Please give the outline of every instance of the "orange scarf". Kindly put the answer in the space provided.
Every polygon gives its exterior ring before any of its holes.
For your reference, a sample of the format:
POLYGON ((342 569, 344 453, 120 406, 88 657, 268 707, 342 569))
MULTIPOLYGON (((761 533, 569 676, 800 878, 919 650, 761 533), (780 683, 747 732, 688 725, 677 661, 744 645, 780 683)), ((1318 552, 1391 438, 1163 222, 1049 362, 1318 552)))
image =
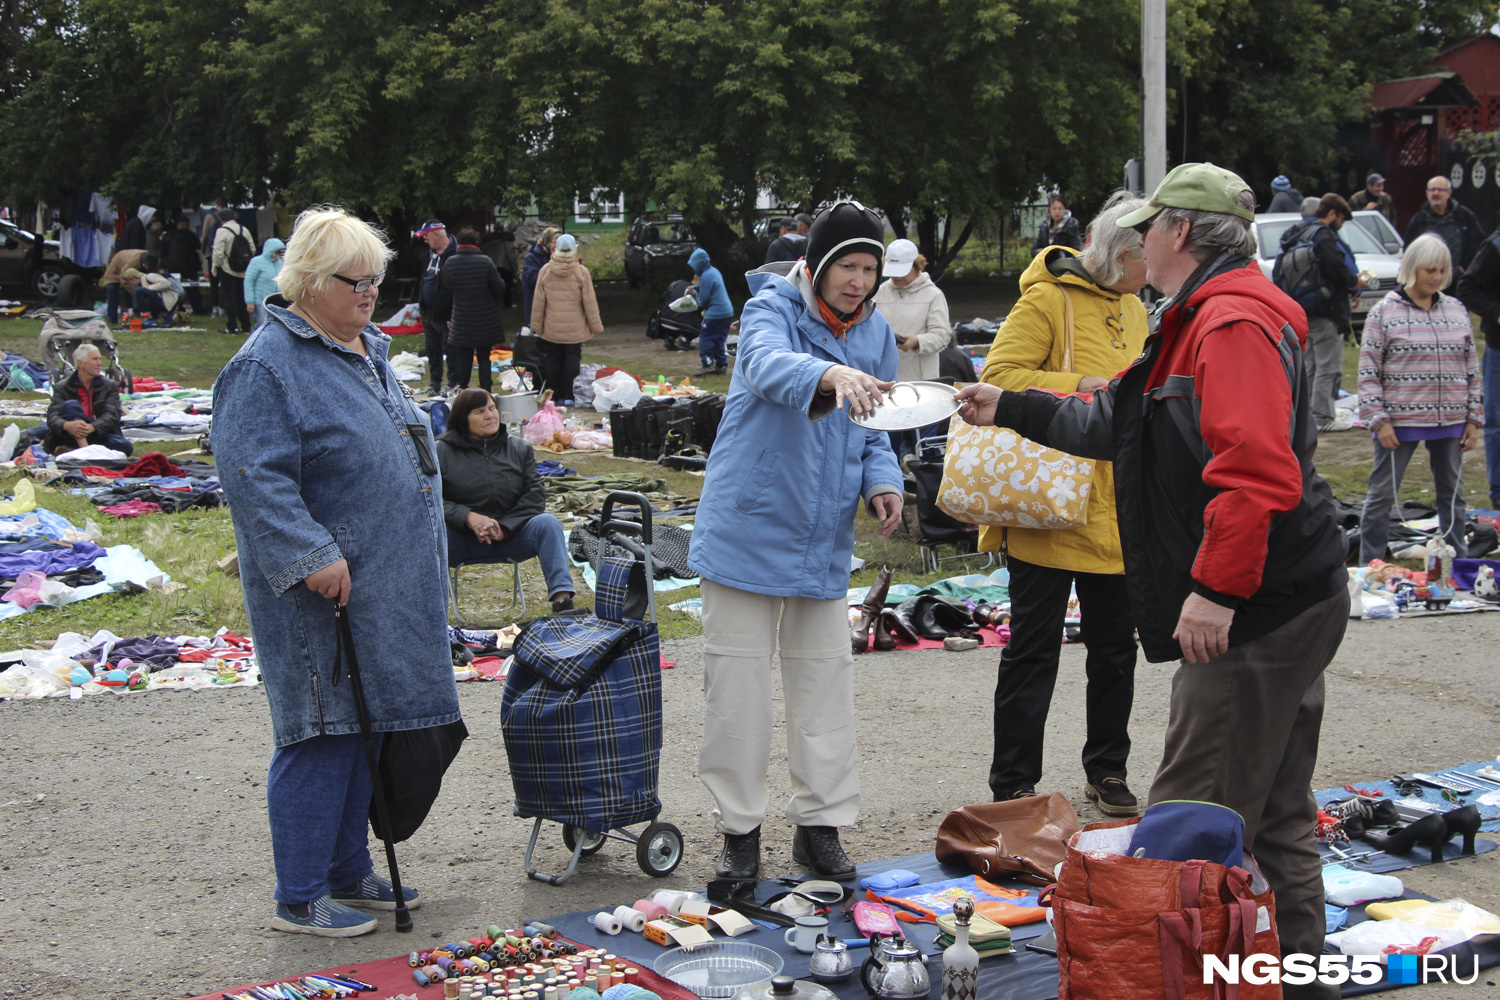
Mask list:
MULTIPOLYGON (((863 303, 850 320, 843 320, 838 315, 821 297, 814 287, 815 297, 823 320, 837 338, 845 338, 850 328, 858 322, 863 309, 863 303)), ((812 276, 810 271, 804 264, 804 270, 811 282, 812 276)))

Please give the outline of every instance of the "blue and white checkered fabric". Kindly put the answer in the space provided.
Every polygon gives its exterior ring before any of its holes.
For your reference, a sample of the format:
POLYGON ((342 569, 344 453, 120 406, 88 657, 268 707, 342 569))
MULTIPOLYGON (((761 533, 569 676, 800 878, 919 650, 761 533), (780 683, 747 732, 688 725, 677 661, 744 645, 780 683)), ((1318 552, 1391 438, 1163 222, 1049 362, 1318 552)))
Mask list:
POLYGON ((595 590, 595 613, 601 619, 614 622, 624 622, 623 612, 627 599, 632 567, 636 566, 633 560, 617 557, 606 557, 598 568, 597 586, 595 590))
MULTIPOLYGON (((607 621, 593 615, 540 619, 526 628, 517 641, 503 696, 502 717, 504 739, 516 796, 515 815, 526 817, 538 816, 597 832, 655 819, 661 809, 657 792, 662 726, 659 638, 655 623, 607 621)), ((609 568, 606 562, 595 604, 608 605, 603 582, 609 568)), ((623 586, 616 584, 616 602, 623 597, 623 586)))

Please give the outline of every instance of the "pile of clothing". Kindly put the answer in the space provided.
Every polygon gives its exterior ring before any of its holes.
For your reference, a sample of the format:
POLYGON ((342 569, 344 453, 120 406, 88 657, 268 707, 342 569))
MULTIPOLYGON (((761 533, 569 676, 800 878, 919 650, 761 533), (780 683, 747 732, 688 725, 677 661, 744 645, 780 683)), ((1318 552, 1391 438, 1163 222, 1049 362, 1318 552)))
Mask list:
POLYGON ((223 627, 210 636, 175 635, 122 638, 104 629, 88 636, 72 632, 62 633, 48 649, 0 653, 0 662, 10 663, 0 674, 0 700, 22 700, 114 692, 256 686, 260 680, 251 640, 223 627))
POLYGON ((14 497, 0 503, 0 609, 0 621, 18 616, 38 606, 56 607, 119 590, 162 588, 170 584, 170 577, 137 549, 127 544, 101 548, 98 528, 90 520, 82 530, 56 513, 36 505, 34 490, 29 480, 18 481, 14 497))
POLYGON ((190 460, 175 463, 159 453, 151 453, 135 461, 119 460, 61 468, 33 468, 33 475, 44 479, 48 485, 72 485, 74 494, 85 496, 103 512, 119 517, 132 517, 155 512, 175 513, 191 508, 213 509, 223 505, 223 497, 214 467, 206 463, 190 460))
POLYGON ((137 377, 134 381, 136 392, 122 397, 121 434, 133 441, 148 441, 193 439, 209 431, 213 406, 212 393, 206 390, 180 387, 175 383, 137 377))

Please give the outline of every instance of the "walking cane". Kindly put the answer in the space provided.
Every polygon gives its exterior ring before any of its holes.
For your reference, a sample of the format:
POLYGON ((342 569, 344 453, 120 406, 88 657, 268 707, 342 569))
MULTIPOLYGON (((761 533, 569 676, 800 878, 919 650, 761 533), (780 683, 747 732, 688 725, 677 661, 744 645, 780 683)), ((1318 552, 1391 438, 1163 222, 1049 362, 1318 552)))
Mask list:
MULTIPOLYGON (((334 605, 339 647, 346 650, 353 695, 363 741, 377 817, 383 832, 382 836, 396 904, 395 913, 395 930, 401 933, 411 932, 413 924, 404 896, 397 863, 383 784, 379 775, 374 740, 367 708, 350 625, 346 605, 334 605)), ((338 682, 338 665, 336 661, 334 683, 338 682)))

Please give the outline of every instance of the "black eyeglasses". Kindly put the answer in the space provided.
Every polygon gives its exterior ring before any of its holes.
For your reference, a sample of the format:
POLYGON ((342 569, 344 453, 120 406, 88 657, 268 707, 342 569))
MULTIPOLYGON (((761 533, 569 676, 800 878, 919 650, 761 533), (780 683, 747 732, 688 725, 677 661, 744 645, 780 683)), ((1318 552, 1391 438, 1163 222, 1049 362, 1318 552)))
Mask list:
POLYGON ((373 276, 357 279, 350 278, 334 272, 331 276, 352 286, 355 293, 362 293, 373 287, 378 286, 383 282, 386 272, 382 271, 373 276))
POLYGON ((1156 217, 1154 215, 1152 218, 1144 221, 1132 227, 1140 236, 1144 237, 1153 225, 1156 217))

